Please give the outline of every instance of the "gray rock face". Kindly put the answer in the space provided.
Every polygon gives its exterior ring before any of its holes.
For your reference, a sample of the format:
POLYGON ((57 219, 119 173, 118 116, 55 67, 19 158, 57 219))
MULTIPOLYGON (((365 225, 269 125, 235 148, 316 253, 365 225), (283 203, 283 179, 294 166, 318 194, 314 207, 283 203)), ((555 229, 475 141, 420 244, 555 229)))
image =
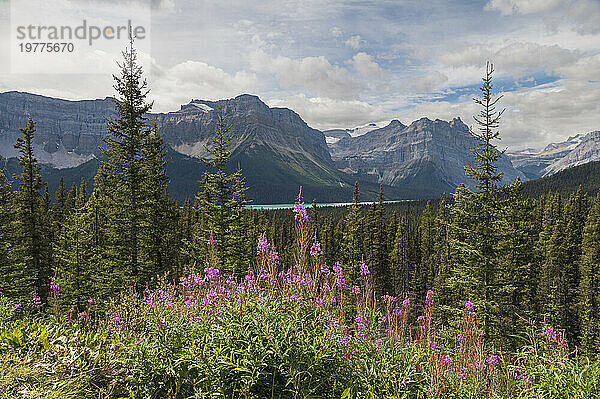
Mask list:
MULTIPOLYGON (((438 120, 433 121, 423 117, 407 126, 394 119, 389 125, 358 137, 344 138, 330 145, 331 156, 339 170, 358 175, 367 175, 377 182, 394 186, 401 186, 409 181, 414 181, 416 176, 421 176, 421 180, 429 181, 432 186, 443 188, 455 187, 462 183, 472 184, 465 176, 464 166, 472 162, 470 148, 474 147, 475 142, 468 132, 468 128, 458 117, 449 122, 438 120)), ((514 168, 508 158, 504 157, 497 164, 504 173, 504 182, 513 181, 517 177, 526 180, 525 176, 514 168)))
POLYGON ((100 154, 98 147, 101 143, 101 136, 106 133, 106 122, 105 118, 114 115, 114 105, 112 99, 108 98, 96 100, 72 101, 61 100, 32 94, 12 91, 0 94, 0 156, 7 158, 17 156, 17 153, 13 146, 20 135, 19 129, 25 126, 29 114, 36 122, 35 147, 35 154, 41 162, 51 164, 60 168, 76 166, 100 154))
POLYGON ((314 162, 333 166, 323 133, 310 127, 293 111, 286 108, 270 108, 257 97, 250 95, 242 95, 233 99, 216 101, 193 100, 178 111, 164 114, 156 114, 151 116, 157 121, 161 134, 169 145, 177 151, 186 155, 203 157, 207 155, 204 148, 215 131, 219 109, 226 115, 228 125, 232 134, 232 150, 243 150, 265 145, 282 155, 292 156, 302 154, 314 162))

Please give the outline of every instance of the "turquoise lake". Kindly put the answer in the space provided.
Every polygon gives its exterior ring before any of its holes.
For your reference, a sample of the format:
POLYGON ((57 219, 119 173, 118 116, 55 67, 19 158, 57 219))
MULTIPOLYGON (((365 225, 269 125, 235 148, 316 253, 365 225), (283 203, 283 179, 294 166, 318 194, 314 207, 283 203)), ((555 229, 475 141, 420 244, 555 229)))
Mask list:
MULTIPOLYGON (((255 204, 247 205, 245 209, 262 209, 266 210, 289 209, 293 209, 294 205, 293 203, 289 204, 255 204)), ((340 207, 352 205, 352 202, 346 202, 342 203, 316 203, 317 207, 340 207)), ((411 200, 395 200, 393 201, 384 201, 385 204, 393 203, 406 202, 411 200)), ((361 202, 360 205, 369 205, 373 204, 373 202, 361 202)), ((308 208, 312 207, 312 203, 307 203, 304 205, 308 208)))

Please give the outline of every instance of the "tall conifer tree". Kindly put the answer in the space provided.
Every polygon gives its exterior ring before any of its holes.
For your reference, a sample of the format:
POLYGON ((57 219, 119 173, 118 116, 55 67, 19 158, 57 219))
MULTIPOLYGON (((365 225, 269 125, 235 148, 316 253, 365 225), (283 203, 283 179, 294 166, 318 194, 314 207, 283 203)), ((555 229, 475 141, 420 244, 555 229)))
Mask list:
POLYGON ((45 301, 47 297, 52 264, 49 237, 50 228, 47 208, 49 200, 44 198, 41 192, 45 185, 42 179, 38 162, 34 155, 33 142, 35 130, 35 124, 30 116, 26 127, 20 129, 22 136, 18 138, 15 147, 20 153, 19 162, 23 172, 15 177, 19 185, 13 199, 14 244, 11 249, 11 268, 10 279, 12 287, 8 288, 7 291, 17 296, 31 298, 32 293, 37 293, 45 301))
POLYGON ((248 269, 251 249, 248 237, 248 228, 245 213, 245 206, 248 202, 246 195, 246 187, 242 173, 240 169, 233 173, 228 173, 226 169, 232 152, 229 147, 232 140, 224 113, 220 109, 215 134, 206 150, 212 157, 204 161, 210 169, 204 173, 201 183, 202 192, 197 195, 196 200, 200 214, 200 221, 195 230, 192 240, 187 242, 187 251, 194 260, 201 260, 206 252, 207 244, 211 236, 216 240, 222 271, 241 273, 248 269))
POLYGON ((12 203, 12 195, 9 182, 4 169, 0 169, 0 291, 6 292, 7 286, 10 290, 10 285, 13 285, 13 281, 8 277, 11 273, 11 260, 9 256, 9 251, 11 243, 11 216, 10 211, 12 203))
POLYGON ((583 233, 582 254, 580 264, 580 272, 581 280, 579 288, 579 309, 581 317, 581 347, 590 354, 594 353, 600 346, 600 194, 598 194, 591 209, 584 228, 583 233))

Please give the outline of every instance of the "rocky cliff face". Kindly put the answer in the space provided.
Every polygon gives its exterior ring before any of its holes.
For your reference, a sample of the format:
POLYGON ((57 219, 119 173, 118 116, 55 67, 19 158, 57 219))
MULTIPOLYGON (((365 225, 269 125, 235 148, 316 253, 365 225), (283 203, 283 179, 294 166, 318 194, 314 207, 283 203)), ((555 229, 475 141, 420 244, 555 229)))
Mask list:
POLYGON ((322 132, 311 128, 293 111, 286 108, 270 108, 257 97, 250 95, 242 95, 233 99, 216 101, 195 100, 181 107, 180 111, 153 115, 159 126, 161 134, 172 148, 183 154, 202 157, 207 155, 203 149, 215 132, 219 109, 225 114, 233 139, 231 148, 235 151, 250 151, 258 146, 266 146, 282 155, 294 157, 299 154, 318 164, 322 163, 332 166, 333 164, 322 132))
MULTIPOLYGON (((400 187, 417 182, 428 184, 441 193, 451 191, 460 183, 471 183, 465 178, 464 166, 472 162, 470 150, 476 144, 468 131, 468 127, 458 118, 448 122, 440 120, 433 121, 423 117, 407 126, 396 120, 392 121, 389 125, 358 137, 344 138, 329 146, 331 153, 337 167, 345 172, 360 176, 367 176, 380 183, 400 187)), ((503 157, 497 165, 504 173, 504 182, 512 181, 517 177, 525 179, 524 175, 515 169, 507 158, 503 157)))
POLYGON ((74 167, 100 154, 98 147, 101 143, 101 138, 106 132, 106 117, 111 118, 114 114, 114 105, 111 98, 95 100, 69 101, 13 91, 0 94, 0 156, 7 158, 18 156, 13 146, 20 134, 19 128, 24 127, 30 114, 36 122, 35 147, 35 154, 41 162, 49 164, 59 168, 74 167))
MULTIPOLYGON (((311 128, 294 112, 285 108, 270 108, 256 96, 242 95, 232 99, 213 102, 194 100, 175 112, 148 115, 149 119, 157 122, 162 136, 167 144, 180 153, 196 157, 207 156, 204 148, 215 131, 219 109, 225 113, 233 140, 232 144, 233 150, 265 145, 281 154, 292 156, 300 154, 315 162, 333 166, 323 134, 319 131, 311 128)), ((106 134, 106 119, 115 117, 113 100, 109 98, 101 100, 69 101, 25 93, 8 92, 0 94, 0 155, 8 159, 17 155, 13 145, 20 134, 19 128, 24 127, 30 114, 36 122, 36 155, 40 161, 59 168, 76 166, 100 154, 101 137, 106 134)))

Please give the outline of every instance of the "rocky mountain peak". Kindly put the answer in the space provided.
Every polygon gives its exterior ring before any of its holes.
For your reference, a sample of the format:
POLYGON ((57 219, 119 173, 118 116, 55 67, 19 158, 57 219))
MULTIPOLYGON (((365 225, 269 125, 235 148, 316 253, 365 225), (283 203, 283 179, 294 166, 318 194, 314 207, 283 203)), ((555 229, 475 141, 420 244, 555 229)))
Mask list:
POLYGON ((396 128, 404 128, 407 126, 403 124, 399 121, 400 120, 395 119, 394 119, 385 127, 396 128))
POLYGON ((469 127, 462 121, 460 117, 455 117, 457 118, 453 118, 452 121, 449 122, 450 126, 456 129, 468 131, 469 129, 469 127))

